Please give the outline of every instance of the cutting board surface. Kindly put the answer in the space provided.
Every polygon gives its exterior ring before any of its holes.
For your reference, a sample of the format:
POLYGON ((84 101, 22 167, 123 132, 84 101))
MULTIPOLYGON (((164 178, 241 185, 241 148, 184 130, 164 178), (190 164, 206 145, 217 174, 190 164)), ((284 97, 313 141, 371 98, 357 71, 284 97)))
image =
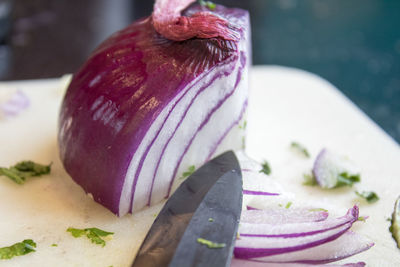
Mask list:
MULTIPOLYGON (((388 230, 389 224, 387 220, 391 215, 395 200, 400 193, 400 146, 329 83, 314 75, 294 69, 270 66, 266 67, 253 67, 251 71, 251 84, 246 151, 249 156, 257 160, 268 160, 272 169, 272 178, 279 182, 286 190, 295 194, 297 199, 317 203, 341 214, 354 204, 359 202, 361 214, 370 216, 366 223, 360 223, 355 226, 356 230, 374 240, 375 246, 367 252, 353 257, 344 262, 366 261, 369 266, 400 266, 400 254, 388 230), (343 188, 328 191, 302 185, 303 173, 310 172, 315 157, 322 148, 328 148, 351 159, 361 170, 361 183, 352 188, 343 188), (374 190, 381 198, 376 204, 369 204, 356 197, 354 190, 374 190), (304 159, 293 153, 289 148, 291 141, 301 142, 311 153, 311 159, 304 159)), ((83 190, 73 182, 63 169, 58 156, 56 135, 58 112, 64 91, 63 81, 56 79, 18 82, 0 83, 0 90, 21 90, 31 99, 31 107, 13 119, 1 118, 0 123, 0 166, 8 166, 22 160, 32 160, 43 163, 53 162, 51 175, 31 179, 22 186, 0 176, 0 248, 27 239, 34 239, 38 245, 36 252, 9 260, 0 261, 0 266, 129 266, 147 231, 161 207, 162 203, 136 214, 118 218, 84 194, 83 190), (67 227, 85 228, 95 227, 116 233, 105 247, 97 246, 82 238, 76 239, 66 232, 67 227)))

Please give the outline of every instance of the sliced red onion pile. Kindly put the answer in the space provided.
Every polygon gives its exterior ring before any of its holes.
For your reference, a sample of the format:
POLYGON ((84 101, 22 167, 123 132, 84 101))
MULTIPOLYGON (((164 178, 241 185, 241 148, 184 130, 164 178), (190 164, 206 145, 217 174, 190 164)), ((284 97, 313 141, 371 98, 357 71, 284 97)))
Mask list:
POLYGON ((216 154, 227 149, 241 149, 243 132, 238 126, 246 112, 248 83, 247 75, 250 58, 249 17, 247 11, 217 5, 214 10, 198 5, 187 6, 195 0, 157 0, 152 16, 135 22, 126 28, 114 34, 99 46, 74 76, 67 90, 61 109, 58 135, 61 158, 66 170, 77 183, 98 202, 120 216, 130 212, 134 212, 168 197, 181 180, 176 179, 192 165, 199 166, 216 154))
MULTIPOLYGON (((359 221, 359 208, 355 205, 343 216, 335 218, 328 217, 328 213, 325 209, 309 207, 305 204, 293 205, 268 205, 261 209, 248 204, 244 197, 245 210, 243 210, 239 226, 239 235, 235 243, 234 256, 231 266, 306 266, 310 265, 324 266, 328 263, 340 260, 364 251, 375 245, 367 238, 349 230, 355 222, 359 221)), ((243 172, 244 191, 253 184, 257 172, 243 172)), ((258 166, 243 154, 239 153, 239 162, 249 169, 258 170, 258 166)), ((286 193, 281 191, 275 198, 279 198, 281 203, 289 200, 285 197, 286 193)), ((365 266, 363 262, 342 265, 326 265, 329 266, 365 266)), ((264 174, 264 184, 274 184, 274 180, 264 174)), ((258 198, 265 198, 265 195, 257 195, 258 198)), ((296 197, 291 199, 296 202, 296 197)))

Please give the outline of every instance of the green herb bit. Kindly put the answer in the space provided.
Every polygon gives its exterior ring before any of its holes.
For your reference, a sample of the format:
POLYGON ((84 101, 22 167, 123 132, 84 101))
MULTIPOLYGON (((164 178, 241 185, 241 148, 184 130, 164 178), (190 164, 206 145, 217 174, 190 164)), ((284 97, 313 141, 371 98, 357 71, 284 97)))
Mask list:
POLYGON ((208 221, 210 222, 214 222, 214 219, 213 218, 209 218, 208 221))
POLYGON ((239 125, 239 129, 241 129, 245 130, 247 126, 247 122, 246 119, 243 123, 243 125, 239 125))
POLYGON ((91 240, 92 243, 98 244, 102 246, 103 248, 106 244, 103 238, 114 234, 114 233, 101 230, 102 229, 94 228, 90 228, 80 229, 69 227, 66 232, 69 232, 76 238, 86 235, 87 238, 91 240))
POLYGON ((392 236, 396 242, 398 248, 400 249, 400 197, 396 200, 394 210, 392 214, 391 225, 389 228, 389 230, 392 234, 392 236))
POLYGON ((269 163, 265 160, 264 160, 261 166, 262 166, 262 169, 259 171, 268 175, 272 174, 271 173, 271 169, 269 163))
POLYGON ((25 182, 26 178, 23 174, 13 167, 8 168, 0 167, 0 176, 3 175, 9 178, 18 184, 22 184, 25 182))
POLYGON ((55 244, 55 243, 50 246, 54 247, 58 247, 58 244, 55 244))
POLYGON ((292 204, 292 202, 290 201, 286 204, 285 208, 288 209, 289 209, 292 204))
POLYGON ((202 238, 198 238, 197 241, 199 243, 205 245, 209 248, 214 249, 223 248, 227 245, 224 243, 216 243, 209 240, 208 240, 202 238))
POLYGON ((367 216, 362 216, 358 217, 357 221, 367 222, 366 221, 366 219, 369 217, 367 216))
POLYGON ((30 177, 39 176, 47 174, 49 174, 51 169, 51 164, 47 165, 38 164, 31 161, 24 161, 20 162, 15 165, 8 168, 0 167, 0 176, 3 175, 9 178, 18 184, 23 184, 29 176, 30 177))
POLYGON ((303 174, 304 182, 303 180, 303 185, 312 186, 316 186, 318 184, 314 175, 312 174, 303 174))
POLYGON ((350 174, 347 172, 343 172, 342 174, 341 172, 337 178, 337 182, 335 186, 335 188, 343 186, 352 186, 354 183, 359 182, 360 182, 360 174, 350 174))
POLYGON ((307 158, 310 158, 310 154, 306 148, 302 145, 296 142, 292 142, 291 144, 291 148, 294 150, 298 151, 301 154, 307 158))
POLYGON ((184 179, 188 177, 195 172, 195 165, 190 165, 192 166, 189 166, 187 171, 182 174, 182 178, 180 179, 184 179))
POLYGON ((32 240, 31 239, 27 239, 8 247, 6 247, 0 248, 0 259, 10 259, 16 256, 26 255, 27 254, 31 252, 34 252, 36 247, 36 243, 32 240))
POLYGON ((216 6, 216 4, 210 1, 199 0, 199 4, 202 6, 204 6, 211 10, 215 10, 216 6))
POLYGON ((371 191, 364 191, 361 193, 357 191, 355 193, 360 197, 364 198, 368 203, 374 203, 378 201, 379 199, 378 195, 375 192, 371 191))
POLYGON ((17 163, 14 167, 19 171, 23 172, 27 172, 31 174, 31 176, 38 176, 51 173, 50 172, 52 163, 51 163, 48 165, 44 165, 32 162, 33 161, 24 161, 17 163))

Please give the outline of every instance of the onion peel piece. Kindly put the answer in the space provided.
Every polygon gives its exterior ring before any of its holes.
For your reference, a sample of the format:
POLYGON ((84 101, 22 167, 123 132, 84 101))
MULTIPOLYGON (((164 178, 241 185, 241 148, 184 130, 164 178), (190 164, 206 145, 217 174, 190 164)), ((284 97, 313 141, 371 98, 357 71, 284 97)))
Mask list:
POLYGON ((237 41, 239 37, 226 20, 207 11, 197 12, 190 16, 181 16, 182 11, 196 0, 157 0, 155 3, 152 18, 153 25, 156 31, 169 40, 178 41, 182 41, 194 38, 220 38, 231 41, 237 41))

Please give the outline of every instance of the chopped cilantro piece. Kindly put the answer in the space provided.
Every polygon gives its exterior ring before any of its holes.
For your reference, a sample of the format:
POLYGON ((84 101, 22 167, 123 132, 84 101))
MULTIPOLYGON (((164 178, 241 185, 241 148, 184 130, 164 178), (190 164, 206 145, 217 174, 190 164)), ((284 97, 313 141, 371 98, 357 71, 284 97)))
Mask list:
POLYGON ((196 166, 192 165, 190 166, 189 166, 187 171, 182 174, 182 178, 180 179, 184 179, 188 177, 195 172, 195 167, 196 166))
POLYGON ((227 245, 224 243, 216 243, 209 240, 208 240, 201 238, 197 238, 197 242, 201 244, 205 245, 209 248, 213 248, 211 249, 218 248, 223 248, 227 245))
POLYGON ((292 204, 292 202, 290 201, 286 204, 285 208, 288 209, 289 209, 292 204))
POLYGON ((73 236, 73 237, 77 238, 82 236, 86 234, 86 231, 83 229, 78 229, 69 227, 67 230, 67 232, 70 232, 73 236))
POLYGON ((25 175, 24 175, 16 169, 12 167, 8 168, 5 168, 1 167, 0 170, 0 175, 3 175, 9 178, 18 184, 22 184, 24 183, 26 179, 25 175))
POLYGON ((26 255, 27 254, 31 252, 34 252, 36 247, 36 243, 32 240, 31 239, 27 239, 8 247, 6 247, 0 248, 0 259, 10 259, 16 256, 26 255))
POLYGON ((202 6, 204 6, 211 10, 215 10, 216 6, 216 4, 210 1, 199 0, 199 4, 202 6))
POLYGON ((49 174, 51 169, 51 164, 47 165, 44 165, 32 162, 33 161, 24 161, 17 163, 14 167, 19 171, 23 172, 27 172, 31 174, 31 176, 39 176, 45 174, 49 174))
POLYGON ((361 175, 357 174, 352 175, 346 172, 343 172, 339 174, 337 178, 337 182, 335 186, 335 188, 343 186, 352 186, 354 183, 359 182, 361 181, 360 176, 361 175))
POLYGON ((213 218, 209 218, 208 221, 210 222, 214 222, 214 219, 213 218))
POLYGON ((358 217, 357 221, 367 222, 366 221, 366 219, 369 217, 367 216, 362 216, 358 217))
POLYGON ((54 247, 58 247, 58 244, 55 244, 55 243, 50 246, 54 247))
POLYGON ((80 229, 69 227, 66 232, 69 232, 76 238, 86 235, 87 238, 91 240, 92 243, 98 244, 104 247, 106 245, 105 240, 101 237, 105 237, 115 234, 111 232, 107 232, 97 228, 90 228, 80 229))
POLYGON ((45 174, 49 174, 51 169, 51 164, 47 165, 38 164, 31 161, 24 161, 20 162, 15 165, 8 168, 0 167, 0 176, 2 175, 6 176, 18 184, 23 184, 26 180, 29 177, 40 176, 45 174))
POLYGON ((318 184, 314 175, 312 174, 303 174, 304 182, 303 180, 303 185, 312 186, 316 186, 318 184))
POLYGON ((271 169, 269 163, 265 160, 264 160, 261 166, 262 166, 262 169, 259 171, 268 175, 271 174, 271 169))
POLYGON ((295 150, 307 158, 310 158, 310 155, 307 149, 302 145, 296 142, 292 142, 291 144, 291 148, 294 150, 295 150))
POLYGON ((239 125, 239 129, 241 129, 245 130, 247 126, 247 122, 246 119, 243 123, 243 125, 239 125))
POLYGON ((364 198, 368 203, 374 203, 378 201, 379 199, 378 195, 375 192, 371 191, 364 191, 361 193, 357 191, 355 193, 360 197, 364 198))

